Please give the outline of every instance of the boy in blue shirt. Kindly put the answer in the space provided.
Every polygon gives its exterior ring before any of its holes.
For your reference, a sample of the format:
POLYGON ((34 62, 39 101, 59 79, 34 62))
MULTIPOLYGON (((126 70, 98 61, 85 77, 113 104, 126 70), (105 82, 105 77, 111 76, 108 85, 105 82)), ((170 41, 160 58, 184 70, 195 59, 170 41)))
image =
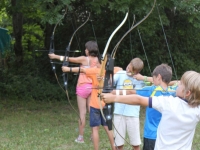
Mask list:
MULTIPOLYGON (((153 78, 153 84, 155 84, 151 86, 147 86, 141 89, 135 90, 126 90, 126 94, 136 94, 147 97, 158 96, 162 96, 160 95, 167 96, 175 94, 175 90, 177 86, 168 87, 169 82, 171 81, 172 75, 172 71, 171 67, 166 64, 161 64, 155 68, 152 74, 153 78)), ((144 128, 144 141, 143 150, 154 150, 156 138, 157 136, 157 131, 158 125, 161 119, 161 113, 156 110, 152 108, 146 107, 146 114, 144 128)), ((119 93, 119 95, 124 95, 122 90, 118 91, 120 92, 112 91, 113 94, 119 93)))
MULTIPOLYGON (((182 76, 180 82, 179 80, 178 86, 176 90, 176 97, 170 96, 161 96, 145 97, 137 95, 136 94, 123 96, 124 95, 118 96, 109 93, 107 94, 100 94, 104 102, 109 103, 115 102, 124 103, 132 105, 148 106, 157 110, 162 113, 162 117, 158 127, 157 136, 154 150, 162 150, 166 149, 173 150, 191 150, 196 127, 200 120, 200 73, 193 71, 186 71, 182 76)), ((155 77, 153 81, 157 80, 155 77)))
MULTIPOLYGON (((116 144, 118 150, 122 150, 124 145, 124 141, 127 131, 127 133, 129 137, 130 143, 133 147, 134 150, 140 150, 141 139, 140 138, 140 125, 139 116, 140 106, 135 105, 130 105, 119 103, 115 103, 114 116, 114 124, 117 129, 114 130, 114 134, 115 146, 116 144)), ((126 70, 124 70, 117 72, 114 76, 114 82, 116 86, 116 89, 132 89, 137 88, 141 89, 145 84, 143 81, 139 81, 134 78, 133 79, 133 74, 137 74, 142 70, 144 66, 143 61, 139 58, 133 58, 126 68, 126 70)))

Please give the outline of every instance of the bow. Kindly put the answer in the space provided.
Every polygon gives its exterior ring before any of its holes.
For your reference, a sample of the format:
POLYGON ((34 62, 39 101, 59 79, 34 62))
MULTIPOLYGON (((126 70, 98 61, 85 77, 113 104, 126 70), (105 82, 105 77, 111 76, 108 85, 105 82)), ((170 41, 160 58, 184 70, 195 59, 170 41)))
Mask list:
MULTIPOLYGON (((132 31, 135 28, 139 25, 145 20, 147 19, 147 18, 152 12, 155 6, 156 2, 156 0, 154 0, 154 2, 153 6, 147 15, 141 20, 130 28, 123 36, 116 45, 113 50, 111 54, 111 56, 108 60, 106 68, 106 73, 104 82, 103 93, 107 93, 111 91, 111 89, 108 85, 108 81, 110 80, 110 77, 112 77, 112 81, 113 81, 113 77, 114 61, 116 52, 119 46, 119 45, 126 35, 132 31)), ((113 104, 106 104, 106 106, 104 108, 104 114, 107 116, 102 115, 104 119, 105 119, 108 126, 109 130, 112 130, 112 124, 113 108, 113 104)), ((115 33, 115 30, 112 35, 110 37, 108 41, 102 57, 102 58, 105 58, 105 54, 107 53, 108 46, 111 40, 115 33)), ((104 65, 104 66, 101 67, 105 70, 105 65, 104 65)), ((103 61, 105 60, 104 59, 101 60, 103 61)), ((126 16, 125 18, 127 19, 126 16)), ((104 62, 104 64, 106 63, 104 62)), ((128 14, 127 15, 128 17, 128 14)), ((101 77, 101 74, 100 75, 101 77)))
MULTIPOLYGON (((54 27, 51 38, 50 43, 50 45, 49 54, 53 54, 55 52, 54 39, 55 31, 57 27, 57 26, 60 22, 65 16, 67 13, 67 6, 65 12, 61 18, 56 24, 54 27)), ((52 67, 52 71, 54 72, 55 77, 57 81, 57 82, 61 88, 62 89, 63 89, 59 81, 56 73, 56 69, 55 64, 52 60, 53 59, 50 59, 50 63, 52 67)))
MULTIPOLYGON (((86 21, 77 28, 72 35, 72 36, 68 45, 66 49, 64 58, 62 66, 69 66, 69 57, 70 47, 75 34, 76 34, 77 31, 87 23, 90 17, 90 12, 89 15, 86 21)), ((78 113, 72 105, 70 99, 69 100, 68 87, 68 74, 66 73, 64 73, 62 74, 63 78, 65 91, 68 101, 70 105, 79 117, 81 123, 81 119, 78 113)))
POLYGON ((153 6, 149 12, 144 18, 134 25, 132 25, 130 29, 126 32, 116 45, 113 50, 111 54, 111 56, 114 60, 116 52, 119 46, 119 45, 126 35, 129 33, 135 28, 139 25, 145 20, 148 18, 148 17, 152 12, 155 6, 156 2, 156 0, 154 0, 154 2, 153 6))
MULTIPOLYGON (((113 50, 111 54, 111 57, 110 57, 108 62, 107 63, 106 71, 106 76, 105 80, 104 87, 103 93, 107 93, 112 89, 107 88, 106 90, 105 88, 106 81, 108 84, 107 78, 109 78, 109 80, 111 75, 112 77, 112 82, 113 80, 113 75, 114 61, 116 52, 119 46, 119 45, 126 35, 129 33, 140 24, 150 15, 153 10, 155 6, 156 0, 154 0, 154 2, 153 6, 148 14, 140 21, 136 24, 131 26, 131 27, 122 37, 116 45, 113 50), (107 73, 107 72, 111 72, 109 73, 107 73)), ((107 121, 106 119, 106 121, 108 125, 109 130, 113 129, 112 128, 112 120, 114 104, 112 103, 108 104, 107 103, 105 107, 104 108, 104 113, 106 116, 107 121)), ((115 126, 114 127, 119 135, 130 145, 131 145, 128 141, 121 136, 121 135, 117 130, 115 126)), ((108 85, 107 86, 108 88, 108 85)))
POLYGON ((98 98, 100 106, 100 110, 102 115, 108 126, 108 129, 111 130, 112 130, 112 118, 113 104, 106 104, 102 112, 102 105, 100 101, 100 96, 102 92, 105 93, 107 93, 111 91, 111 87, 109 85, 110 76, 113 76, 114 62, 114 60, 109 57, 108 59, 107 53, 108 47, 110 43, 111 40, 117 31, 120 29, 127 19, 128 15, 128 12, 127 12, 124 19, 123 20, 120 24, 113 32, 109 38, 108 40, 102 56, 101 61, 101 70, 99 75, 102 77, 106 68, 105 81, 101 80, 99 84, 100 87, 103 87, 103 91, 102 89, 99 89, 98 94, 98 98), (104 115, 105 113, 105 117, 104 115))
MULTIPOLYGON (((112 80, 113 82, 113 69, 112 71, 112 73, 108 74, 107 73, 107 69, 109 73, 110 71, 111 73, 110 69, 111 69, 110 67, 112 66, 112 70, 113 68, 114 66, 114 61, 117 50, 121 42, 125 37, 128 33, 129 33, 135 28, 143 22, 152 12, 155 6, 156 2, 156 0, 154 0, 154 2, 153 6, 150 11, 144 18, 134 25, 134 21, 131 27, 122 37, 116 45, 113 50, 111 54, 111 56, 108 63, 107 64, 106 75, 107 77, 105 78, 105 82, 107 82, 106 79, 107 78, 111 78, 109 77, 112 76, 112 80)), ((112 129, 112 122, 113 110, 114 104, 112 103, 108 104, 106 104, 106 109, 104 110, 106 117, 107 115, 106 120, 107 118, 109 119, 109 123, 108 127, 110 127, 109 130, 112 129)), ((130 145, 131 145, 127 140, 123 138, 119 132, 117 130, 115 126, 114 127, 119 135, 130 145)), ((105 93, 109 93, 107 92, 112 90, 111 89, 107 88, 108 89, 102 92, 105 93)), ((104 87, 105 85, 106 83, 104 83, 104 87)), ((106 86, 108 87, 108 85, 106 86)))

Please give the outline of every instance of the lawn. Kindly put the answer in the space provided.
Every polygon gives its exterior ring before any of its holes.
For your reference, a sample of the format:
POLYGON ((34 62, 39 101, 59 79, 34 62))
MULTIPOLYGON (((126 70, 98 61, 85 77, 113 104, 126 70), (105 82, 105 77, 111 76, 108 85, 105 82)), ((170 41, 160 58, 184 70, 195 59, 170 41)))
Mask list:
MULTIPOLYGON (((92 142, 90 141, 90 137, 91 131, 89 127, 89 120, 87 115, 87 124, 84 137, 85 143, 81 144, 75 143, 74 141, 78 134, 78 122, 77 124, 78 117, 72 108, 68 104, 66 101, 58 102, 45 102, 31 101, 23 102, 11 100, 0 100, 0 107, 1 111, 0 116, 0 150, 92 150, 93 148, 92 142)), ((106 135, 103 129, 101 127, 100 134, 100 150, 109 150, 110 146, 106 135)), ((196 132, 193 144, 193 150, 197 150, 200 149, 199 138, 200 140, 200 125, 196 131, 196 132)), ((141 112, 141 135, 143 131, 144 110, 142 107, 141 112)), ((127 150, 131 150, 131 148, 127 143, 124 148, 127 150)), ((74 100, 73 104, 77 110, 76 101, 74 100)))

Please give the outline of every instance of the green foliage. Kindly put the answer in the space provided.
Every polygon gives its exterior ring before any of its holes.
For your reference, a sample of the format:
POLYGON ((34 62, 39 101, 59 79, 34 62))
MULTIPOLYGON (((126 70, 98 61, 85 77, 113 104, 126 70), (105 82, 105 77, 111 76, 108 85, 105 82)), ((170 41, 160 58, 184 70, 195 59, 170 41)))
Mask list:
POLYGON ((6 14, 6 9, 4 8, 0 10, 0 27, 1 27, 5 28, 9 23, 9 19, 7 13, 6 14))
MULTIPOLYGON (((8 62, 8 66, 12 66, 5 69, 1 69, 0 72, 1 72, 0 76, 1 80, 0 85, 0 97, 3 98, 14 99, 29 100, 50 101, 55 101, 67 100, 66 95, 66 93, 60 87, 56 81, 55 77, 52 78, 48 73, 51 67, 49 62, 48 61, 49 66, 47 67, 38 64, 42 63, 42 60, 44 57, 39 58, 37 63, 33 58, 35 57, 28 58, 32 61, 27 60, 24 65, 19 68, 14 68, 12 63, 14 63, 13 59, 11 58, 14 56, 8 56, 10 57, 10 61, 8 62)), ((70 87, 69 93, 70 97, 71 98, 75 97, 74 88, 75 88, 75 84, 71 83, 69 83, 70 87)), ((47 62, 48 58, 45 59, 47 60, 43 60, 47 62)), ((71 77, 69 77, 69 80, 71 80, 71 77)))
MULTIPOLYGON (((11 7, 10 1, 3 0, 0 6, 2 14, 0 18, 6 15, 0 25, 8 29, 12 36, 12 13, 18 10, 24 15, 23 30, 23 39, 22 37, 24 65, 19 67, 20 71, 15 70, 14 56, 7 52, 5 59, 8 63, 8 68, 1 69, 2 73, 3 82, 0 83, 2 89, 5 85, 7 96, 10 96, 7 91, 11 90, 17 97, 22 95, 30 95, 31 98, 52 99, 56 98, 50 93, 51 87, 58 97, 61 95, 54 87, 59 87, 55 81, 54 75, 50 70, 51 67, 46 53, 35 53, 34 49, 43 49, 49 45, 45 43, 50 38, 53 28, 58 21, 61 20, 56 29, 54 42, 56 50, 65 49, 73 33, 86 17, 84 12, 88 11, 91 12, 91 20, 82 28, 77 32, 71 44, 71 50, 78 49, 82 50, 82 55, 84 54, 84 45, 87 40, 97 40, 101 54, 104 50, 106 43, 110 35, 123 19, 126 11, 129 9, 129 19, 115 35, 110 44, 108 50, 110 54, 119 40, 130 27, 132 22, 136 23, 146 16, 153 6, 153 0, 123 0, 111 1, 105 0, 85 1, 81 0, 77 1, 63 0, 54 1, 52 0, 25 0, 21 0, 18 7, 11 7), (31 84, 35 90, 28 88, 28 81, 32 78, 31 84), (43 97, 41 90, 39 93, 40 86, 43 90, 48 89, 43 97), (67 15, 63 18, 64 11, 66 10, 67 5, 67 15), (12 77, 17 80, 14 84, 12 77), (18 87, 12 89, 12 85, 18 87), (132 19, 135 14, 135 21, 132 19), (15 9, 19 7, 21 9, 15 9), (28 90, 32 92, 25 91, 28 90)), ((140 57, 145 63, 145 67, 141 74, 151 75, 150 72, 158 65, 162 63, 167 63, 175 68, 179 78, 184 71, 193 69, 200 72, 200 64, 199 59, 200 53, 199 49, 200 41, 200 10, 199 12, 200 1, 174 0, 168 1, 157 1, 157 4, 152 13, 144 22, 130 32, 122 41, 117 51, 115 63, 125 69, 126 66, 133 57, 140 57), (139 31, 141 35, 141 41, 138 32, 139 31), (165 32, 166 38, 165 40, 163 31, 165 32), (151 67, 149 72, 148 63, 151 67), (163 29, 161 25, 163 23, 163 29), (145 57, 146 52, 147 58, 145 57), (162 22, 160 22, 160 17, 162 22)), ((70 81, 68 85, 73 85, 72 95, 75 95, 75 82, 70 81)), ((59 66, 57 70, 59 75, 63 74, 59 66)), ((81 54, 70 54, 70 56, 80 56, 81 54)), ((75 77, 70 76, 70 80, 75 77)), ((55 51, 56 55, 59 52, 55 51)), ((59 76, 59 79, 63 77, 59 76)))
POLYGON ((36 24, 24 24, 23 29, 24 27, 24 33, 22 39, 22 44, 24 49, 26 49, 25 54, 24 52, 25 56, 25 60, 27 56, 29 57, 33 50, 35 50, 39 48, 44 47, 44 41, 43 43, 44 39, 43 32, 40 26, 36 24))
POLYGON ((129 11, 129 7, 130 1, 119 0, 115 0, 117 1, 109 2, 109 7, 108 8, 112 11, 113 10, 117 10, 115 11, 120 12, 127 13, 125 12, 129 11))
POLYGON ((1 95, 1 97, 8 98, 8 99, 12 98, 12 99, 31 100, 33 99, 41 101, 64 100, 65 98, 65 94, 59 94, 63 92, 58 88, 56 88, 57 85, 50 83, 48 80, 41 77, 37 77, 29 75, 14 75, 9 73, 5 73, 2 77, 3 77, 4 81, 0 83, 1 95))
POLYGON ((39 8, 39 9, 42 13, 41 23, 44 24, 48 22, 50 24, 55 24, 62 18, 65 11, 67 11, 71 10, 71 8, 70 3, 74 1, 72 0, 59 0, 55 2, 56 1, 50 0, 46 0, 40 1, 42 0, 36 0, 35 7, 39 8), (62 11, 63 13, 63 14, 61 13, 62 11))
POLYGON ((107 11, 108 9, 106 7, 108 3, 108 0, 95 0, 95 2, 93 1, 87 1, 85 4, 89 7, 91 11, 93 11, 98 14, 100 14, 107 11))

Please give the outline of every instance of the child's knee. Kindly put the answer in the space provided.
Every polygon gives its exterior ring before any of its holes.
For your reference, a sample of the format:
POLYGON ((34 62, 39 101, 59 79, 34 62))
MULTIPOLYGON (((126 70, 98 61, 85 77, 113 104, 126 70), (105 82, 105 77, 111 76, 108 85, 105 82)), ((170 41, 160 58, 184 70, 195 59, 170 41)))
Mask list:
POLYGON ((92 127, 92 131, 97 132, 99 131, 99 126, 95 126, 97 127, 92 127))

